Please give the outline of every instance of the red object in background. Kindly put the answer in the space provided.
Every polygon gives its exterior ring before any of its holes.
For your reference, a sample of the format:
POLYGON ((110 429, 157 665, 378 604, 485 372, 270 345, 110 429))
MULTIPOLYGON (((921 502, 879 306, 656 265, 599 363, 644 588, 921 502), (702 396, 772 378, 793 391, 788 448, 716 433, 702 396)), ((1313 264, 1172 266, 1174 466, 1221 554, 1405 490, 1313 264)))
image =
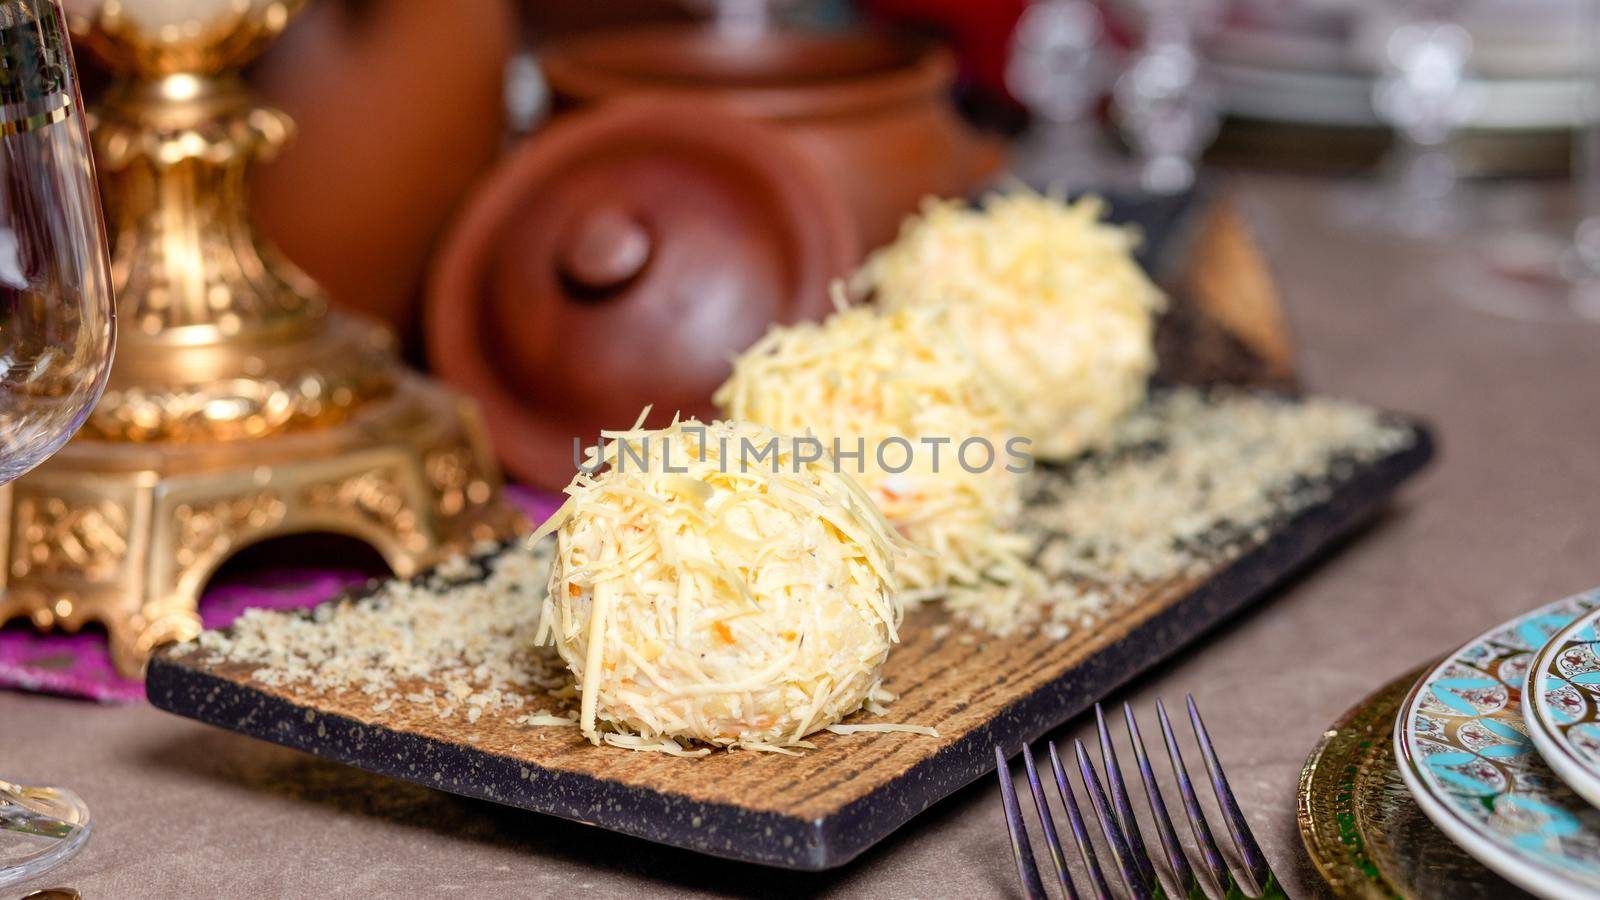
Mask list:
POLYGON ((1005 84, 1005 72, 1012 33, 1028 3, 1023 0, 862 0, 861 7, 869 21, 880 24, 932 29, 949 41, 959 58, 963 79, 991 97, 1015 104, 1005 84))

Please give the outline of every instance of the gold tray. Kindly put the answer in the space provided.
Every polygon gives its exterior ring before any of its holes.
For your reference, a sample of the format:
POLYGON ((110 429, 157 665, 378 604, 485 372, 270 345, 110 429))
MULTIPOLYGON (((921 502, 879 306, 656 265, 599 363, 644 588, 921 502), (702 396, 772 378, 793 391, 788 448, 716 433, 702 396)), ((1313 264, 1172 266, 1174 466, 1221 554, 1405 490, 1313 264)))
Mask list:
POLYGON ((1531 896, 1492 873, 1438 831, 1415 803, 1399 775, 1394 755, 1393 726, 1406 694, 1427 669, 1427 665, 1394 679, 1350 709, 1326 732, 1310 754, 1301 775, 1298 796, 1298 824, 1308 855, 1335 895, 1342 898, 1445 898, 1456 900, 1523 898, 1531 896))

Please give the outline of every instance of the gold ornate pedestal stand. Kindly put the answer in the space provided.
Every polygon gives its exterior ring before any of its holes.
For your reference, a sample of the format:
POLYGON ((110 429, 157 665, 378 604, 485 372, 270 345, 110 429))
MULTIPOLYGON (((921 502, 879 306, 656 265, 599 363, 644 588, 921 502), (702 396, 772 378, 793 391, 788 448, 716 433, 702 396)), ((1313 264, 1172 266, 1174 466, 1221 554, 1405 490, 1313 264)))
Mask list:
POLYGON ((499 478, 474 411, 467 402, 400 366, 387 331, 329 309, 315 285, 258 239, 248 221, 245 187, 248 165, 270 156, 292 133, 287 116, 257 104, 233 70, 286 25, 301 1, 191 0, 179 21, 170 20, 173 3, 108 0, 92 18, 73 21, 74 32, 123 76, 99 110, 94 139, 112 227, 120 336, 109 388, 80 435, 49 462, 15 484, 0 505, 0 541, 5 557, 0 619, 27 614, 40 628, 105 623, 119 670, 137 675, 153 646, 199 633, 198 596, 217 566, 242 547, 278 535, 309 531, 343 533, 370 543, 399 575, 409 574, 453 548, 507 534, 518 522, 499 497, 499 478), (140 21, 139 9, 148 8, 167 21, 140 21))

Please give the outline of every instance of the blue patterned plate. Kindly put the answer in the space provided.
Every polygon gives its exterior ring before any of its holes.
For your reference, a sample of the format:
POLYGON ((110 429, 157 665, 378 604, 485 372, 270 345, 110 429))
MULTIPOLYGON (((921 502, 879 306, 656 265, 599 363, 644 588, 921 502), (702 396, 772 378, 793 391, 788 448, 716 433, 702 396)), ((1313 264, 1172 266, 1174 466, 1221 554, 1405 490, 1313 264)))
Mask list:
POLYGON ((1400 772, 1423 812, 1456 843, 1507 879, 1546 898, 1600 895, 1600 813, 1567 787, 1548 767, 1529 741, 1520 699, 1534 655, 1556 634, 1600 604, 1599 589, 1549 604, 1503 624, 1464 645, 1427 673, 1410 693, 1396 721, 1395 740, 1400 772))
POLYGON ((1537 749, 1557 775, 1592 804, 1600 805, 1600 637, 1596 630, 1600 609, 1593 610, 1571 623, 1543 647, 1531 664, 1524 694, 1527 729, 1537 749))

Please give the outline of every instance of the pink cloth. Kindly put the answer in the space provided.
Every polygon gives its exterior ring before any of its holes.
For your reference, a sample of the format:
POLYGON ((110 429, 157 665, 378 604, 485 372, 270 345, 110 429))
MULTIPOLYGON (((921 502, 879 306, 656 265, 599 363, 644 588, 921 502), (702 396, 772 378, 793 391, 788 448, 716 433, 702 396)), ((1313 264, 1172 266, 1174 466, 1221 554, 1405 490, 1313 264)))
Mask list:
MULTIPOLYGON (((80 697, 108 703, 140 702, 144 699, 143 683, 120 677, 112 665, 103 631, 72 634, 38 632, 24 619, 0 627, 0 687, 80 697)), ((309 607, 329 599, 369 578, 369 572, 348 568, 287 569, 250 573, 244 581, 220 578, 209 585, 201 603, 202 622, 207 629, 225 627, 249 608, 286 609, 309 607)), ((533 522, 543 521, 556 507, 560 496, 509 486, 507 495, 533 522)))

